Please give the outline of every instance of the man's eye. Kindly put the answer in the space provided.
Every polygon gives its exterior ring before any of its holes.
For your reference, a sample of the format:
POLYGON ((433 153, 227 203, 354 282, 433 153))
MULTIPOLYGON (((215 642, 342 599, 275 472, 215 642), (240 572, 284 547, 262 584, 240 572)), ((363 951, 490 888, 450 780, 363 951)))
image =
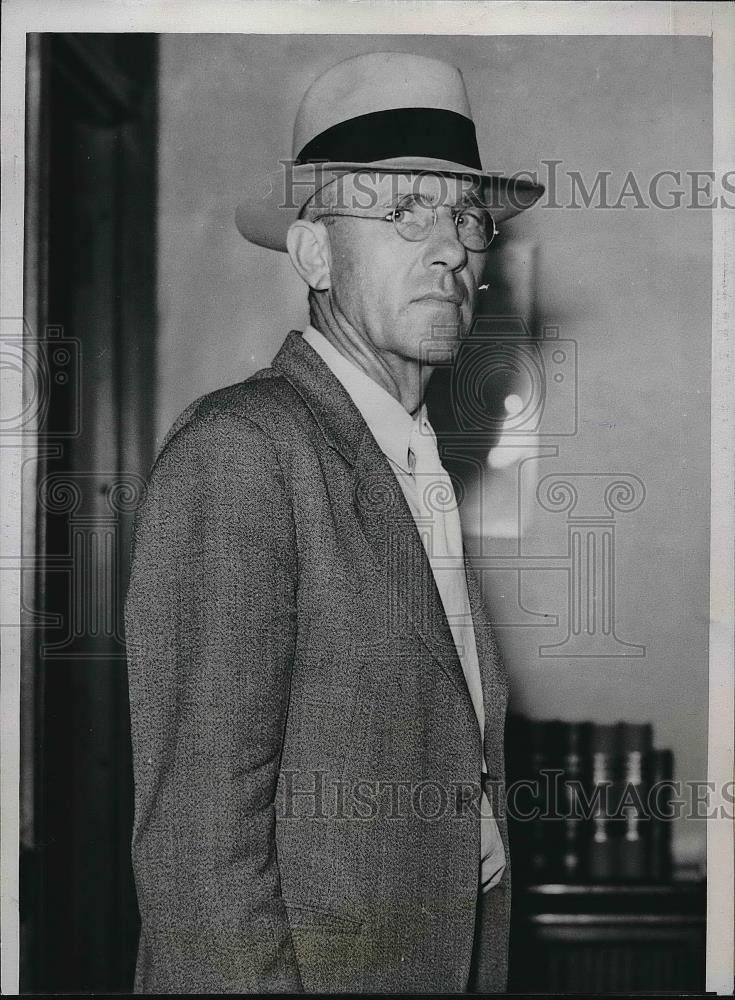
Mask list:
POLYGON ((457 213, 455 219, 457 227, 464 227, 468 228, 472 227, 481 228, 483 224, 481 218, 476 213, 465 211, 457 213))

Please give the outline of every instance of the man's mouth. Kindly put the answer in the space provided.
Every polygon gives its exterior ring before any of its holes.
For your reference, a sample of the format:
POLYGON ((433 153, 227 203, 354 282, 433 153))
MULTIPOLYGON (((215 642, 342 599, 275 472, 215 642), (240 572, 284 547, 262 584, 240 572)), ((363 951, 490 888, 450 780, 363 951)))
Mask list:
POLYGON ((434 292, 419 297, 415 301, 435 301, 453 304, 458 306, 462 304, 463 296, 455 293, 448 293, 434 292))

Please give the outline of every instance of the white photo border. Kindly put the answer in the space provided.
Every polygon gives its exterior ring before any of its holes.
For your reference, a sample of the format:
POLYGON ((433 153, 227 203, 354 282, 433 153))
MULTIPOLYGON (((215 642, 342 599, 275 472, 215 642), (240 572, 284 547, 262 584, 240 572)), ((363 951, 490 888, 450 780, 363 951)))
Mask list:
MULTIPOLYGON (((108 32, 288 34, 293 33, 328 34, 615 35, 711 35, 713 43, 713 168, 718 176, 733 168, 735 156, 735 3, 583 2, 500 2, 493 0, 424 0, 406 5, 397 0, 322 0, 318 4, 296 0, 177 0, 176 5, 164 0, 2 0, 2 216, 0 252, 0 316, 23 317, 23 263, 26 34, 37 32, 108 32)), ((713 208, 711 453, 710 620, 708 779, 721 792, 732 781, 735 674, 734 589, 735 553, 735 364, 733 356, 735 269, 735 210, 713 208)), ((0 923, 2 934, 2 993, 18 993, 19 976, 18 866, 20 727, 20 569, 13 571, 4 562, 18 547, 21 531, 20 448, 1 448, 0 453, 0 564, 3 568, 0 621, 8 623, 0 629, 0 678, 2 839, 0 845, 0 923)), ((735 981, 734 859, 733 821, 723 818, 707 822, 707 992, 730 995, 735 981)), ((0 370, 0 415, 20 411, 22 396, 21 371, 0 370)))

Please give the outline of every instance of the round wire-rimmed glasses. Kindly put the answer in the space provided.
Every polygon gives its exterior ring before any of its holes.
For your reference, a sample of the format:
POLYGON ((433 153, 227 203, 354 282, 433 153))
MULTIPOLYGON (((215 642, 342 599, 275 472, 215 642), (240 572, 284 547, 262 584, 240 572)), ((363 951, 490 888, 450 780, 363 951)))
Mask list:
MULTIPOLYGON (((382 215, 371 215, 363 213, 353 213, 335 209, 323 211, 312 217, 313 222, 325 216, 354 218, 366 220, 391 222, 399 236, 410 242, 419 242, 428 238, 436 225, 437 209, 435 205, 419 195, 409 193, 400 199, 390 211, 382 215)), ((458 239, 466 249, 472 252, 485 252, 493 241, 498 231, 492 215, 482 206, 469 203, 451 208, 458 239)))

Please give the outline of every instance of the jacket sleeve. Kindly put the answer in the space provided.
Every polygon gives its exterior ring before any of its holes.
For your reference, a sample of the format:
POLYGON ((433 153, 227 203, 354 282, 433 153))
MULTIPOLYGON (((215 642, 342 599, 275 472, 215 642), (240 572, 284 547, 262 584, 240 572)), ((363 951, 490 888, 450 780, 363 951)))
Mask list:
POLYGON ((146 992, 247 992, 298 991, 302 988, 281 893, 275 838, 275 794, 286 715, 295 638, 296 549, 293 516, 273 443, 255 423, 227 413, 196 417, 168 442, 150 477, 146 498, 138 513, 126 613, 135 791, 135 814, 132 853, 142 923, 135 990, 146 992))

